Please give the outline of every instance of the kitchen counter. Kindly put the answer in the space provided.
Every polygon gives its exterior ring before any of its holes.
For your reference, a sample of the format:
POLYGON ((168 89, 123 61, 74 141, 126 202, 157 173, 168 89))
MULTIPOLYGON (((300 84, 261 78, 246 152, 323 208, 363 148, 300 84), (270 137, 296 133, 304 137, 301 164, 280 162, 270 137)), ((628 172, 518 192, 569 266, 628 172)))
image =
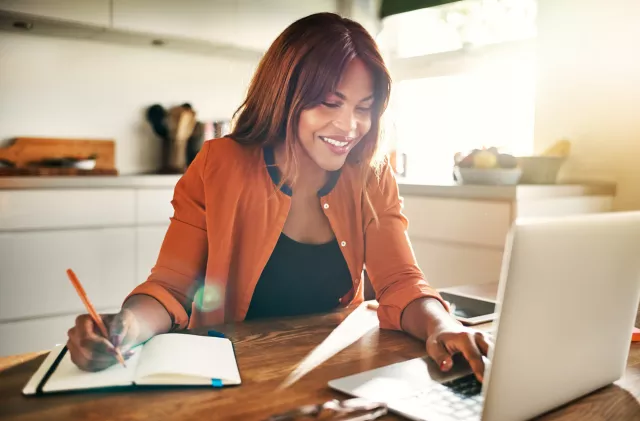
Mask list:
POLYGON ((453 183, 415 183, 398 180, 401 196, 418 196, 447 198, 470 199, 503 200, 538 199, 562 197, 587 196, 601 195, 606 196, 614 196, 616 191, 616 184, 591 182, 550 185, 522 185, 508 186, 460 185, 453 183))
MULTIPOLYGON (((549 185, 488 186, 474 185, 458 185, 452 182, 433 183, 411 182, 407 180, 398 179, 400 194, 404 196, 418 196, 469 199, 508 200, 600 195, 611 196, 615 195, 615 185, 606 183, 584 183, 549 185)), ((93 176, 44 176, 0 177, 0 190, 39 189, 90 188, 173 188, 179 179, 181 175, 166 175, 146 174, 144 175, 93 176)))
POLYGON ((182 175, 168 175, 146 174, 144 175, 95 176, 30 176, 0 177, 0 190, 33 189, 53 189, 76 188, 134 188, 138 187, 153 188, 173 188, 182 175))

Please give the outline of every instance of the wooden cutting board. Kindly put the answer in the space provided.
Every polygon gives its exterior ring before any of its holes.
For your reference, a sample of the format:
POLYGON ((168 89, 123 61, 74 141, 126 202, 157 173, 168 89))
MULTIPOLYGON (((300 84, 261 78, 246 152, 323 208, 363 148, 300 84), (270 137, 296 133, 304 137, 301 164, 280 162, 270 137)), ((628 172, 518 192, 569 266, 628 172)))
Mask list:
POLYGON ((118 174, 115 165, 115 144, 114 140, 92 139, 37 138, 18 137, 14 139, 11 145, 5 148, 0 148, 0 158, 15 163, 16 168, 2 168, 2 175, 13 173, 17 175, 72 175, 107 174, 118 174), (29 164, 43 159, 68 157, 87 158, 92 155, 96 155, 96 164, 95 169, 90 171, 71 168, 49 168, 35 167, 29 164))

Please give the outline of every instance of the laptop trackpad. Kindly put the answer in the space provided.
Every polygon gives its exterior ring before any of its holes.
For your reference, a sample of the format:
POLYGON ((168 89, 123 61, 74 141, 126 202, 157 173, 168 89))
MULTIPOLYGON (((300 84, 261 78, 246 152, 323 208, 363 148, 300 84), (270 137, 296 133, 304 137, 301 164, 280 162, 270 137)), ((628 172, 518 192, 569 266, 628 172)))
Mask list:
POLYGON ((449 373, 443 373, 429 357, 418 358, 390 365, 328 382, 329 386, 334 389, 350 395, 366 398, 371 400, 388 402, 411 394, 417 390, 426 388, 433 382, 445 382, 470 373, 470 369, 468 364, 461 355, 455 355, 454 360, 454 366, 449 373))

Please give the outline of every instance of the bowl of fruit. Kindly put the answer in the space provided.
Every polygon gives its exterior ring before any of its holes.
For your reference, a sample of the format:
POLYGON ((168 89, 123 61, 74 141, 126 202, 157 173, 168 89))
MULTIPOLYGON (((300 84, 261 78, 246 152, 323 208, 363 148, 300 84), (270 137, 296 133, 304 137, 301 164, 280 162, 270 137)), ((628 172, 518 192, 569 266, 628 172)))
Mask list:
POLYGON ((522 171, 518 164, 517 158, 512 155, 508 154, 499 153, 497 148, 492 147, 487 149, 476 149, 465 155, 459 153, 455 155, 454 178, 458 183, 465 184, 496 185, 514 185, 518 183, 522 175, 522 171))

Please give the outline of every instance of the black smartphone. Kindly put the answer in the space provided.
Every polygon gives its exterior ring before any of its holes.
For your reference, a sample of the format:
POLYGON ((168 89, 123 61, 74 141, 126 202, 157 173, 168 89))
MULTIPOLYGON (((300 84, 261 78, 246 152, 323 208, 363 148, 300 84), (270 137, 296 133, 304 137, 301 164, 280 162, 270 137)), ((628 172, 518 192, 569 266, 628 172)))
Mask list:
POLYGON ((497 317, 496 310, 496 304, 494 301, 486 300, 475 297, 465 296, 443 291, 440 294, 444 300, 450 303, 452 312, 455 318, 464 324, 469 325, 473 325, 492 321, 497 317))

